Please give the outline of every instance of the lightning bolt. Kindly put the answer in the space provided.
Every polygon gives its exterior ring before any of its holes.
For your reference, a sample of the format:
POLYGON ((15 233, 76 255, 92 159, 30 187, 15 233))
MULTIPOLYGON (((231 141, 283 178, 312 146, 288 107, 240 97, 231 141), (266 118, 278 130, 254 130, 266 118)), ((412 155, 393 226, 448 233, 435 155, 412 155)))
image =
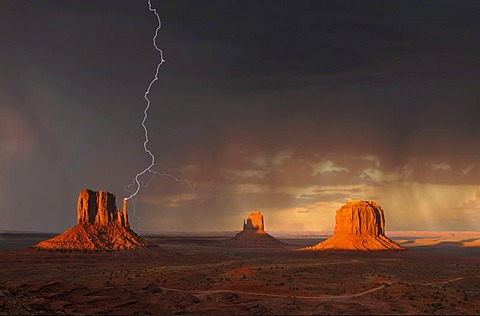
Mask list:
POLYGON ((204 202, 212 194, 230 182, 234 181, 236 178, 231 179, 227 182, 222 184, 209 193, 203 195, 199 198, 196 197, 195 188, 188 179, 181 179, 169 174, 159 172, 152 169, 155 165, 155 156, 148 147, 149 140, 146 122, 148 118, 148 112, 151 102, 148 96, 153 85, 158 79, 159 71, 161 66, 165 61, 163 57, 163 51, 157 46, 156 41, 158 33, 161 28, 161 19, 155 8, 152 8, 151 0, 148 0, 148 5, 149 11, 153 12, 157 18, 158 24, 153 39, 152 39, 154 48, 158 52, 160 59, 159 63, 157 65, 154 77, 149 84, 144 94, 144 98, 146 101, 146 106, 144 110, 144 116, 141 124, 144 131, 144 144, 143 142, 144 151, 150 156, 151 160, 150 165, 144 169, 134 177, 132 183, 125 186, 123 189, 131 194, 124 200, 131 200, 133 207, 133 214, 138 222, 138 230, 140 230, 141 218, 136 213, 136 196, 142 187, 148 187, 155 177, 156 176, 168 177, 176 182, 182 183, 186 183, 192 192, 192 198, 198 201, 198 205, 204 202), (143 176, 148 173, 151 177, 146 183, 140 179, 143 176))
POLYGON ((145 140, 143 144, 144 149, 146 153, 150 156, 151 162, 149 166, 135 176, 132 184, 127 187, 136 186, 135 190, 131 191, 127 190, 132 194, 124 199, 129 200, 136 196, 140 190, 141 186, 140 177, 146 173, 151 171, 155 164, 155 157, 148 147, 149 138, 148 137, 148 130, 146 126, 146 121, 148 117, 148 111, 150 107, 151 102, 148 96, 153 85, 158 79, 158 76, 161 65, 165 62, 162 50, 157 46, 156 41, 159 31, 161 27, 161 22, 160 17, 156 9, 152 7, 150 0, 148 0, 148 6, 150 11, 154 13, 157 19, 158 23, 153 40, 153 45, 156 50, 159 54, 160 60, 156 68, 156 71, 154 77, 151 81, 146 90, 144 94, 144 98, 147 102, 146 106, 144 110, 144 116, 141 124, 144 130, 144 134, 145 140))
POLYGON ((144 94, 144 98, 147 103, 144 112, 143 120, 141 124, 144 130, 144 144, 143 142, 144 151, 150 156, 151 160, 150 165, 135 176, 131 184, 124 187, 126 191, 132 193, 124 200, 132 200, 134 213, 133 214, 138 221, 138 229, 140 229, 141 218, 136 215, 136 205, 134 197, 138 194, 142 186, 147 188, 156 175, 164 177, 168 177, 178 182, 187 184, 192 191, 193 198, 195 198, 195 188, 188 179, 180 179, 172 175, 159 172, 151 169, 155 166, 155 156, 148 147, 149 138, 146 123, 151 102, 148 96, 153 85, 158 79, 159 71, 161 66, 165 61, 163 55, 163 51, 157 46, 156 41, 158 33, 161 28, 161 19, 155 8, 153 8, 150 0, 148 0, 148 10, 154 13, 158 21, 158 25, 155 31, 155 34, 152 40, 154 48, 159 54, 160 60, 157 65, 154 77, 149 84, 144 94), (148 173, 152 175, 146 184, 139 178, 148 173), (131 191, 131 187, 135 187, 135 189, 131 191))

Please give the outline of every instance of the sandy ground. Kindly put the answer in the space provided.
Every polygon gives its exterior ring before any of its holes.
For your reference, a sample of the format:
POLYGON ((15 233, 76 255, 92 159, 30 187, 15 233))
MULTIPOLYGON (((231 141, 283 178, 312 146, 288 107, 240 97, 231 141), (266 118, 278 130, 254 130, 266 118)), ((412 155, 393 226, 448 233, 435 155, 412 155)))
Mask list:
POLYGON ((247 249, 218 247, 219 238, 171 237, 148 237, 160 247, 136 251, 84 253, 39 251, 27 248, 46 236, 25 235, 18 238, 4 235, 0 240, 0 314, 137 314, 141 315, 156 314, 295 314, 480 314, 480 248, 476 246, 477 240, 467 238, 451 240, 452 236, 434 237, 399 237, 396 241, 407 247, 409 251, 360 253, 354 252, 299 252, 294 249, 318 243, 321 239, 310 238, 281 239, 292 246, 282 249, 247 249), (445 244, 440 238, 450 238, 445 244))

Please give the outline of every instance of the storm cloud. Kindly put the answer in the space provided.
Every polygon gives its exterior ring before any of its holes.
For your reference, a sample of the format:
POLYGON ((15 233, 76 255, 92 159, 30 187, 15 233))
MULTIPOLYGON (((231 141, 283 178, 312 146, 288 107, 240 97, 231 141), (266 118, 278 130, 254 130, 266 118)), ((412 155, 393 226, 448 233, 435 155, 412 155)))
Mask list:
MULTIPOLYGON (((151 0, 163 20, 157 41, 166 59, 150 95, 152 102, 147 123, 150 135, 149 146, 156 156, 155 170, 189 180, 195 192, 183 181, 177 182, 168 177, 157 177, 138 196, 136 213, 144 230, 234 230, 252 209, 261 209, 266 215, 267 229, 323 230, 333 226, 333 211, 349 199, 377 199, 386 211, 389 229, 479 229, 476 213, 464 210, 480 186, 479 106, 480 3, 473 1, 159 1, 151 0), (281 218, 294 218, 291 228, 281 218)), ((143 93, 154 74, 158 56, 151 43, 157 21, 143 1, 17 1, 0 1, 0 220, 0 229, 60 231, 74 224, 77 193, 85 187, 115 192, 118 200, 127 195, 123 188, 150 162, 143 150, 143 93)), ((140 224, 132 213, 132 227, 140 224)))

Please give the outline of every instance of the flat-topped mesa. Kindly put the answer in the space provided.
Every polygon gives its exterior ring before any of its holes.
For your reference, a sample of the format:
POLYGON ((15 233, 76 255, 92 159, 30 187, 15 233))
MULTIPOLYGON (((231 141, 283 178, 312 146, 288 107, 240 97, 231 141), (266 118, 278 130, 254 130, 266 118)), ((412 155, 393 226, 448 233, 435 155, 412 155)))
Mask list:
POLYGON ((129 228, 126 199, 124 201, 124 208, 123 212, 117 209, 116 205, 115 196, 114 194, 104 191, 99 191, 97 192, 87 189, 81 191, 78 198, 77 211, 77 220, 79 225, 97 224, 102 225, 117 224, 124 227, 129 228))
POLYGON ((263 215, 259 212, 261 211, 253 211, 247 218, 244 222, 243 229, 244 230, 252 230, 256 232, 257 233, 265 233, 263 215))
POLYGON ((362 251, 375 250, 387 250, 392 249, 397 250, 404 249, 396 243, 385 236, 385 223, 384 212, 380 206, 374 201, 352 201, 341 207, 336 213, 334 235, 326 240, 312 247, 304 248, 304 250, 358 250, 362 251))
POLYGON ((74 226, 63 233, 51 239, 39 243, 34 247, 38 249, 55 250, 71 250, 75 251, 96 250, 116 250, 137 249, 149 246, 153 246, 130 229, 127 212, 127 200, 124 200, 122 212, 116 208, 115 195, 105 191, 94 191, 86 189, 80 192, 77 207, 77 217, 78 225, 74 226))
POLYGON ((375 201, 351 201, 336 211, 334 235, 346 234, 361 235, 363 234, 377 236, 384 235, 385 229, 385 224, 384 213, 380 206, 375 201))

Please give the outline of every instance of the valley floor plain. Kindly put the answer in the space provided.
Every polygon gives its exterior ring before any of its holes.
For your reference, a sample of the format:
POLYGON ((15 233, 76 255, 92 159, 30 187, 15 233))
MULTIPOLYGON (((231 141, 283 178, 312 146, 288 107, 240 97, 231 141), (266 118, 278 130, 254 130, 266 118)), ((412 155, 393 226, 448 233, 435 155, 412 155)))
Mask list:
POLYGON ((158 246, 135 251, 107 252, 61 252, 39 251, 28 247, 52 236, 33 234, 0 234, 0 315, 59 314, 129 314, 136 315, 179 314, 217 315, 231 314, 413 314, 480 314, 480 235, 454 234, 432 234, 424 236, 393 236, 394 240, 406 247, 408 251, 364 252, 316 251, 296 251, 301 247, 313 245, 326 238, 279 238, 290 245, 282 249, 255 249, 219 247, 226 237, 190 236, 146 236, 147 239, 158 246))

